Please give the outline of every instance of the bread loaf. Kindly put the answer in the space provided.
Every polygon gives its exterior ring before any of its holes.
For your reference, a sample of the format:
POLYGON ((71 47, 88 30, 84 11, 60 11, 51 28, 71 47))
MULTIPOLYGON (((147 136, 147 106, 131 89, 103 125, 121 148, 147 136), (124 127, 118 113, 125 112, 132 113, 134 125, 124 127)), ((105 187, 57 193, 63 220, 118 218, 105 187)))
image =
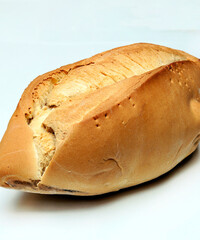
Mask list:
POLYGON ((0 144, 0 183, 2 187, 18 189, 31 192, 50 194, 97 195, 119 190, 151 180, 169 171, 197 148, 200 136, 200 63, 198 59, 184 52, 152 44, 140 43, 118 48, 98 54, 92 57, 60 68, 40 76, 33 80, 24 92, 10 121, 5 134, 0 144))

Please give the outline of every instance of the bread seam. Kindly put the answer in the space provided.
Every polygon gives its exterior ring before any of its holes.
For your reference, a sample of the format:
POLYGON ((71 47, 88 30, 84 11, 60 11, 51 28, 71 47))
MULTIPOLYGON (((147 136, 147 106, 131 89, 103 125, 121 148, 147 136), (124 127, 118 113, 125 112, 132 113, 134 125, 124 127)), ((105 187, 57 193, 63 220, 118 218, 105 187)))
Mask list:
MULTIPOLYGON (((47 101, 48 97, 51 93, 56 85, 62 82, 63 79, 61 78, 58 82, 54 83, 54 75, 63 72, 67 75, 66 76, 70 73, 69 72, 75 69, 94 64, 92 61, 86 64, 77 65, 71 68, 67 71, 62 69, 58 70, 56 73, 52 73, 51 75, 44 79, 36 85, 32 94, 33 102, 35 103, 36 100, 35 99, 36 92, 42 84, 46 81, 47 81, 51 84, 48 93, 47 91, 47 95, 45 91, 46 98, 45 101, 40 107, 41 112, 45 106, 46 107, 50 110, 52 111, 55 108, 59 107, 59 105, 54 105, 52 106, 47 104, 47 101)), ((53 135, 54 143, 56 142, 56 138, 53 129, 48 127, 43 124, 41 124, 41 128, 45 129, 46 131, 47 132, 53 135)), ((27 120, 27 125, 28 123, 29 127, 34 119, 34 115, 30 115, 30 107, 29 110, 29 114, 25 113, 25 116, 27 120)), ((47 165, 40 170, 40 176, 42 177, 43 173, 44 175, 45 170, 48 165, 48 162, 47 165)), ((38 159, 38 149, 36 146, 36 144, 34 144, 35 149, 36 151, 37 157, 38 159)), ((55 149, 52 149, 52 153, 51 155, 53 156, 56 150, 56 146, 55 149)), ((44 95, 40 95, 40 98, 44 97, 42 96, 44 95)), ((51 113, 49 112, 47 116, 46 117, 51 113)), ((50 163, 52 156, 49 161, 50 163)), ((34 141, 34 136, 33 139, 34 141)), ((41 168, 40 166, 39 168, 41 168)), ((40 165, 40 162, 39 163, 40 165)))

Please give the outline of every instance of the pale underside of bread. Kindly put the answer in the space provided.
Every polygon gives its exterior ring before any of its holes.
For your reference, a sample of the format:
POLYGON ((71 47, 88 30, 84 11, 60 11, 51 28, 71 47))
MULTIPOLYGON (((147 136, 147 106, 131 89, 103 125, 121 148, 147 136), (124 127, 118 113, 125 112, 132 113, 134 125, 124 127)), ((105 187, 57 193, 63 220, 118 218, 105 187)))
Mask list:
POLYGON ((96 195, 118 190, 122 188, 129 187, 155 178, 170 170, 188 155, 195 150, 198 145, 200 126, 199 102, 200 74, 198 59, 183 52, 151 44, 134 44, 108 51, 70 65, 65 66, 36 78, 26 89, 10 122, 0 146, 0 185, 26 191, 53 194, 96 195))

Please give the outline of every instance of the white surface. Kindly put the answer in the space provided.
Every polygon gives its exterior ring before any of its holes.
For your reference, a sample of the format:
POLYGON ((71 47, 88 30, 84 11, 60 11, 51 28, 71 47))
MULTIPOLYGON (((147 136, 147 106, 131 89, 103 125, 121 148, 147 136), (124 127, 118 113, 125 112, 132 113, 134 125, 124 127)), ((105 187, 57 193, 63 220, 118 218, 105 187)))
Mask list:
MULTIPOLYGON (((147 1, 143 0, 137 1, 120 0, 112 1, 74 1, 48 1, 20 0, 16 1, 6 0, 0 0, 0 108, 1 114, 0 137, 2 137, 10 117, 24 89, 33 78, 40 74, 71 62, 87 57, 104 50, 123 45, 136 42, 152 42, 184 50, 200 58, 200 27, 199 0, 180 1, 147 1)), ((23 193, 4 189, 0 189, 0 239, 38 239, 42 237, 46 239, 105 239, 200 239, 199 223, 200 219, 200 155, 197 151, 192 157, 169 174, 156 181, 126 190, 118 193, 96 198, 80 198, 64 196, 43 196, 23 193)))

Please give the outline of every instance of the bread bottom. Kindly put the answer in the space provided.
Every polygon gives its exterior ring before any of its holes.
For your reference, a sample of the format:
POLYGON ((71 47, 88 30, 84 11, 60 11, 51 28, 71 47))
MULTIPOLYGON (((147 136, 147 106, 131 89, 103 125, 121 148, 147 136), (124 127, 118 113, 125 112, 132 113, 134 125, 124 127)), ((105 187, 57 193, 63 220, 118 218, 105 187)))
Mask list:
MULTIPOLYGON (((83 196, 93 196, 107 194, 109 193, 92 193, 94 194, 68 189, 61 189, 54 187, 52 187, 41 184, 39 180, 32 180, 29 182, 21 181, 13 178, 12 180, 11 178, 8 180, 6 180, 3 187, 7 188, 12 189, 20 190, 24 192, 41 194, 50 195, 64 195, 83 196)), ((142 182, 138 182, 137 184, 130 184, 130 186, 126 186, 126 187, 122 189, 126 189, 143 183, 148 182, 157 178, 169 172, 175 168, 180 163, 197 150, 198 145, 198 143, 196 147, 195 145, 192 150, 181 161, 165 172, 157 176, 142 182)), ((117 189, 119 190, 112 191, 115 192, 121 190, 121 189, 117 189)))

